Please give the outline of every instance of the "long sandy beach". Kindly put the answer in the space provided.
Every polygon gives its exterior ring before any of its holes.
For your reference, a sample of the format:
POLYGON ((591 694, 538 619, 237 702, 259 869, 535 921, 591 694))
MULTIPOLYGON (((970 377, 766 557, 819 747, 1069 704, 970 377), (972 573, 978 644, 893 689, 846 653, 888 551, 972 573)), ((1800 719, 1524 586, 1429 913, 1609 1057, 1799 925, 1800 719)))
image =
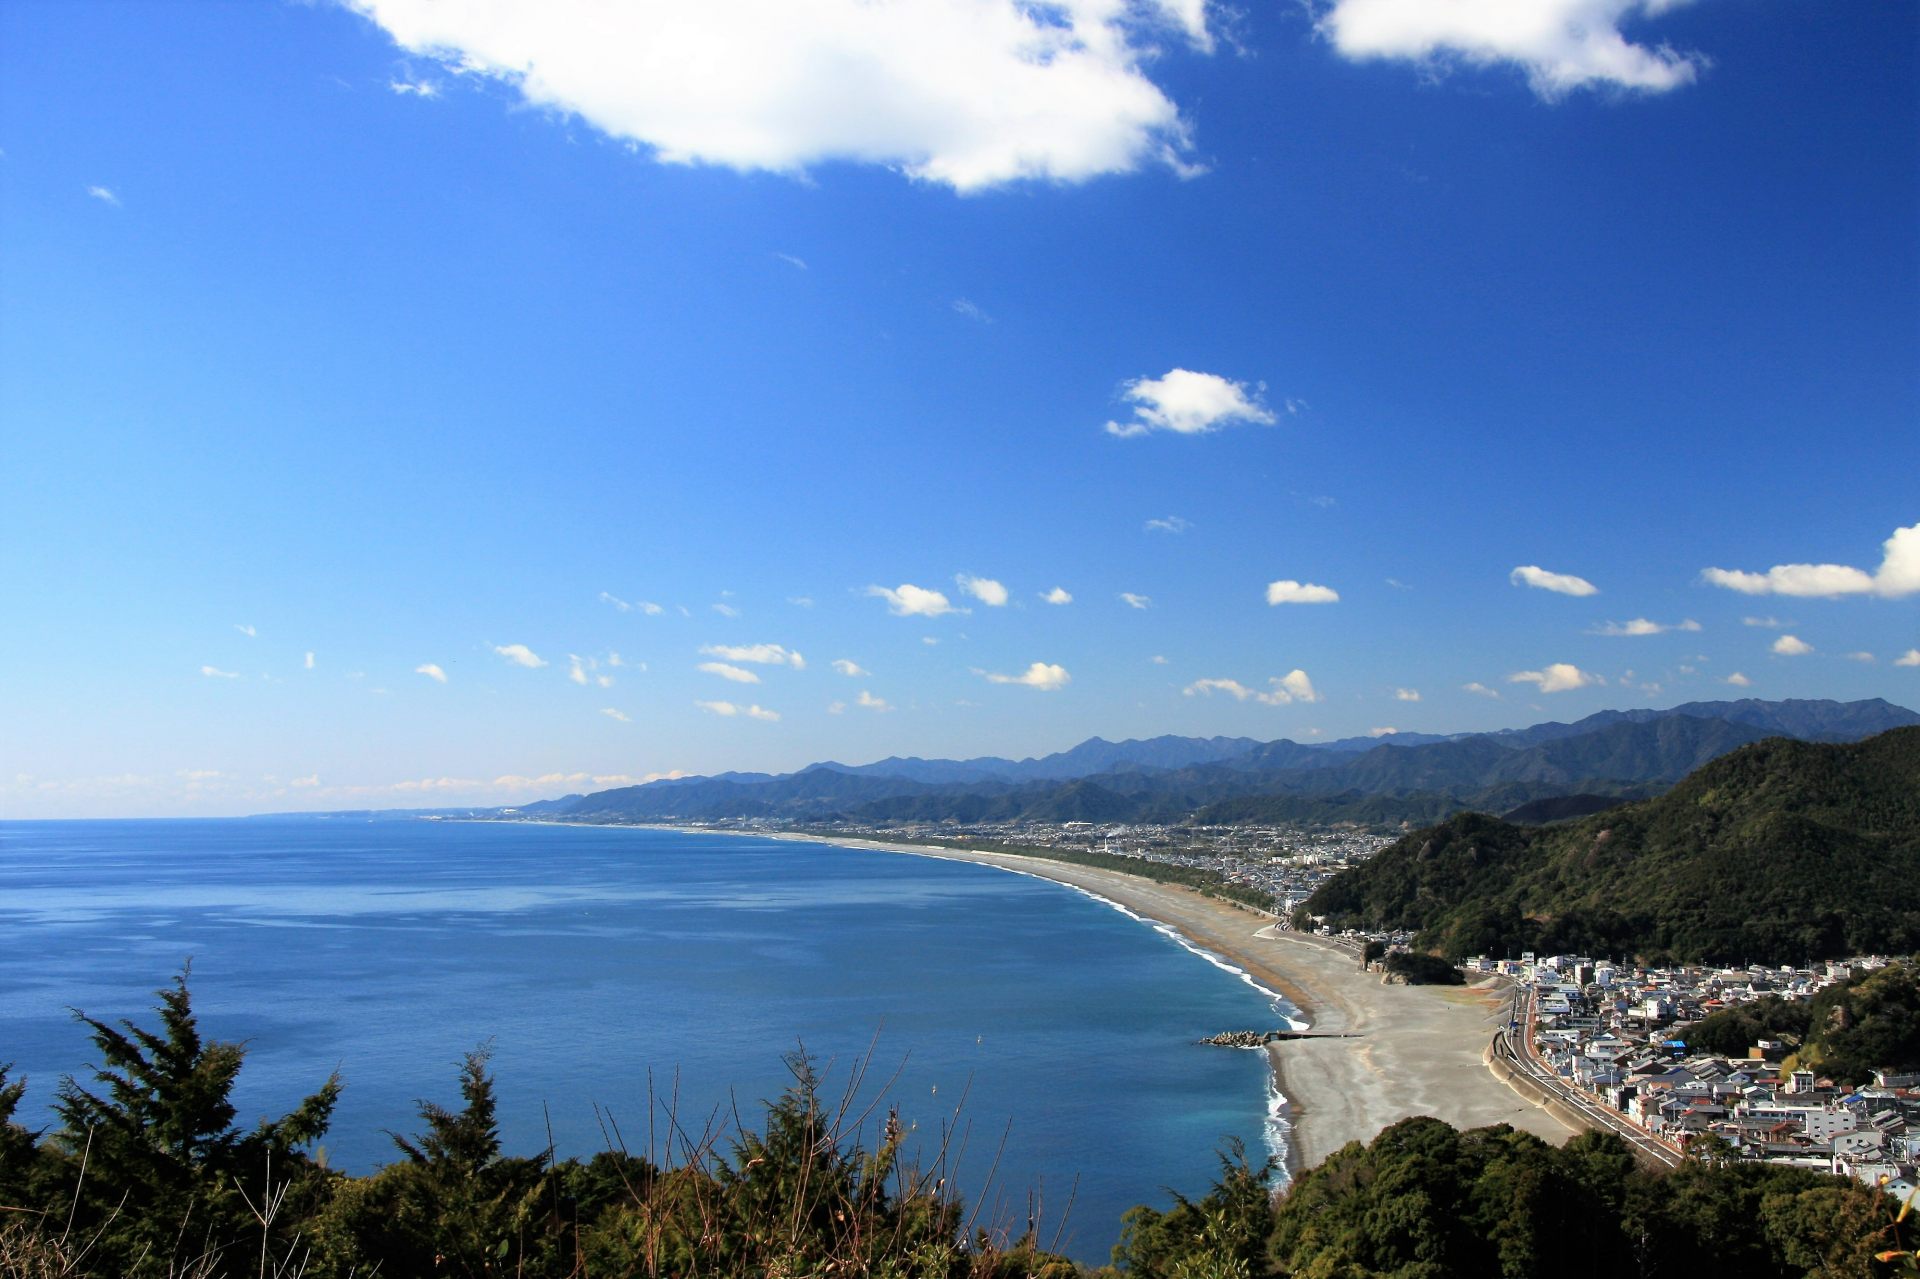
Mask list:
POLYGON ((1078 887, 1177 930, 1189 941, 1242 969, 1298 1006, 1320 1037, 1277 1042, 1268 1046, 1280 1087, 1290 1104, 1293 1127, 1289 1162, 1308 1168, 1351 1140, 1367 1141, 1393 1121, 1428 1114, 1462 1128, 1508 1122, 1558 1145, 1574 1132, 1495 1078, 1484 1064, 1482 1053, 1503 1014, 1499 993, 1491 988, 1389 986, 1359 968, 1354 954, 1320 939, 1276 929, 1272 917, 1184 888, 1101 869, 1008 854, 794 835, 782 837, 990 865, 1078 887))

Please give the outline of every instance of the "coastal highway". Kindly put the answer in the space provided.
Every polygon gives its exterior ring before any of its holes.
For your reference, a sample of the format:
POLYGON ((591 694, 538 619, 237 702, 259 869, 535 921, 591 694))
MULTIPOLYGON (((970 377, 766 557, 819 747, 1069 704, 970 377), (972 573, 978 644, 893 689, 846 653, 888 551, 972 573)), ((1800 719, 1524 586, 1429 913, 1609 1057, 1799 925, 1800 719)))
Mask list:
POLYGON ((1677 1168, 1684 1158, 1678 1148, 1656 1137, 1618 1112, 1598 1103, 1591 1095, 1564 1082, 1539 1059, 1531 1032, 1534 1018, 1533 991, 1516 984, 1509 1007, 1508 1026, 1495 1032, 1492 1048, 1495 1055, 1599 1129, 1616 1133, 1645 1162, 1661 1168, 1677 1168))

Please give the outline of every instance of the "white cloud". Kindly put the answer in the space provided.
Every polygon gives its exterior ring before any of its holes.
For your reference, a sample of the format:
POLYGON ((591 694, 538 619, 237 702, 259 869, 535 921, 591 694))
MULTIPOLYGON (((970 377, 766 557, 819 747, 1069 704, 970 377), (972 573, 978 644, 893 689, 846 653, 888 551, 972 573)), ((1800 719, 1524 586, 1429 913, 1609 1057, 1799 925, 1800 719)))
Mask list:
POLYGON ((1400 730, 1392 726, 1370 728, 1368 731, 1368 736, 1378 738, 1397 734, 1400 730))
POLYGON ((788 597, 787 602, 794 606, 809 609, 815 608, 815 602, 811 597, 805 596, 788 597))
POLYGON ((1775 655, 1792 656, 1804 655, 1813 652, 1813 646, 1793 635, 1787 634, 1779 637, 1770 648, 1775 655))
POLYGON ((1144 610, 1151 607, 1152 602, 1150 597, 1132 592, 1121 592, 1118 597, 1130 607, 1139 610, 1144 610))
POLYGON ((290 785, 296 788, 311 788, 320 786, 320 780, 317 773, 291 779, 290 785))
POLYGON ((1261 691, 1229 678, 1211 678, 1196 680, 1182 690, 1184 696, 1210 696, 1217 691, 1238 701, 1252 700, 1265 705, 1285 705, 1296 701, 1310 703, 1322 700, 1304 670, 1295 669, 1285 676, 1269 678, 1267 691, 1261 691))
POLYGON ((1764 617, 1752 616, 1742 617, 1742 624, 1748 627, 1771 629, 1779 629, 1788 624, 1775 617, 1769 616, 1764 617))
POLYGON ((1397 700, 1408 702, 1421 702, 1421 696, 1418 690, 1410 688, 1397 688, 1394 694, 1397 700))
POLYGON ((1733 686, 1743 688, 1750 687, 1753 681, 1741 672, 1736 671, 1727 676, 1724 682, 1733 686))
POLYGON ((894 708, 884 699, 874 696, 868 691, 862 690, 855 701, 858 706, 878 712, 887 712, 894 708))
POLYGON ((762 682, 760 676, 754 672, 741 667, 715 661, 698 664, 697 670, 734 682, 748 684, 758 684, 762 682))
POLYGON ((631 723, 630 717, 621 711, 615 708, 602 708, 600 713, 620 723, 631 723))
POLYGON ((1906 667, 1920 667, 1920 648, 1910 649, 1894 661, 1895 666, 1906 667))
POLYGON ((1150 657, 1149 661, 1153 664, 1165 666, 1169 664, 1169 659, 1162 655, 1157 654, 1150 657))
POLYGON ((229 679, 239 679, 238 673, 228 671, 209 665, 202 665, 199 672, 206 677, 229 679))
POLYGON ((771 256, 801 271, 809 271, 809 265, 805 260, 797 256, 783 252, 775 251, 771 256))
POLYGON ((695 705, 714 714, 726 717, 737 717, 741 716, 769 722, 777 722, 780 718, 778 713, 761 707, 756 704, 745 706, 725 701, 696 701, 695 705))
POLYGON ((569 655, 570 667, 568 677, 571 681, 579 685, 584 686, 589 682, 582 658, 576 655, 569 655))
POLYGON ((1053 691, 1065 686, 1071 678, 1065 667, 1037 661, 1031 664, 1025 672, 1019 675, 1009 675, 993 673, 983 673, 988 681, 998 684, 1013 684, 1022 685, 1044 691, 1053 691))
POLYGON ((1192 526, 1190 521, 1178 515, 1167 515, 1169 516, 1149 519, 1144 523, 1144 530, 1150 532, 1163 532, 1177 535, 1189 530, 1192 526))
POLYGON ((903 584, 894 590, 873 584, 867 588, 866 595, 886 599, 891 613, 897 616, 914 616, 935 617, 957 611, 944 593, 908 584, 903 584))
POLYGON ((1481 696, 1497 700, 1501 699, 1501 695, 1498 690, 1487 686, 1475 680, 1462 686, 1463 690, 1481 696))
POLYGON ((1699 623, 1691 619, 1671 624, 1661 623, 1645 618, 1635 618, 1623 623, 1609 621, 1592 629, 1591 634, 1614 637, 1631 637, 1655 635, 1671 631, 1698 632, 1701 628, 1699 623))
POLYGON ((620 612, 627 612, 632 610, 632 604, 606 591, 601 591, 598 597, 601 602, 609 604, 620 612))
POLYGON ((862 677, 867 676, 871 673, 849 659, 835 659, 831 664, 834 670, 843 676, 852 677, 862 677))
POLYGON ((1041 595, 1042 600, 1051 605, 1063 605, 1070 604, 1073 600, 1073 596, 1062 587, 1057 586, 1041 595))
POLYGON ((501 646, 493 646, 493 652, 518 665, 528 668, 544 668, 548 663, 522 644, 512 644, 501 646))
POLYGON ((1869 664, 1874 663, 1877 659, 1871 651, 1855 651, 1845 655, 1848 660, 1869 664))
POLYGON ((1139 378, 1125 384, 1122 398, 1134 404, 1134 418, 1126 422, 1108 421, 1104 430, 1122 439, 1141 436, 1156 430, 1186 435, 1202 434, 1239 422, 1271 425, 1278 419, 1259 399, 1259 386, 1250 394, 1247 385, 1217 375, 1175 368, 1159 379, 1139 378))
MULTIPOLYGON (((1888 598, 1900 598, 1920 592, 1920 524, 1897 529, 1883 544, 1883 559, 1878 569, 1870 574, 1858 568, 1833 564, 1779 564, 1762 573, 1714 568, 1703 569, 1701 578, 1710 584, 1752 595, 1771 594, 1806 597, 1836 597, 1846 595, 1873 594, 1888 598)), ((1766 625, 1757 620, 1748 624, 1766 625)))
POLYGON ((121 207, 121 201, 114 191, 102 185, 89 185, 86 189, 87 196, 116 208, 121 207))
POLYGON ((255 626, 251 624, 235 624, 234 629, 247 637, 252 638, 257 637, 257 630, 255 626))
POLYGON ((843 714, 847 708, 847 704, 839 699, 828 703, 827 710, 829 714, 838 715, 843 714))
POLYGON ((982 324, 993 324, 993 317, 972 301, 964 297, 954 299, 951 305, 953 311, 964 317, 982 324))
POLYGON ((1664 44, 1651 47, 1631 42, 1622 32, 1623 22, 1643 17, 1656 17, 1686 0, 1334 0, 1319 18, 1318 27, 1340 53, 1351 60, 1391 59, 1415 62, 1429 68, 1454 62, 1475 66, 1512 65, 1524 71, 1535 95, 1551 101, 1580 88, 1603 87, 1656 93, 1691 83, 1706 60, 1699 55, 1679 52, 1664 44))
POLYGON ((1585 579, 1574 575, 1551 572, 1537 566, 1528 565, 1514 568, 1509 575, 1511 583, 1573 596, 1590 596, 1598 593, 1598 588, 1585 579))
POLYGON ((996 580, 970 576, 964 573, 956 575, 956 582, 962 592, 991 607, 1004 607, 1008 601, 1008 592, 1002 583, 996 580))
POLYGON ((1271 606, 1286 604, 1320 604, 1336 602, 1340 599, 1337 591, 1329 587, 1287 579, 1270 582, 1266 589, 1266 601, 1271 606))
POLYGON ((629 602, 603 590, 599 595, 599 600, 610 605, 620 612, 639 611, 646 615, 657 616, 665 611, 661 605, 650 601, 639 601, 629 602))
POLYGON ((414 669, 414 673, 425 676, 439 683, 444 684, 448 682, 448 678, 445 672, 439 665, 432 663, 426 663, 418 666, 414 669))
POLYGON ((312 650, 304 653, 304 669, 309 670, 315 669, 315 654, 312 650))
POLYGON ((391 80, 388 86, 391 92, 403 96, 414 96, 423 99, 433 99, 439 96, 440 90, 437 84, 427 81, 391 80))
POLYGON ((737 618, 741 615, 738 608, 730 604, 722 602, 716 602, 710 605, 711 610, 727 618, 737 618))
POLYGON ((1542 694, 1578 689, 1606 682, 1602 677, 1582 670, 1570 663, 1553 663, 1538 671, 1522 671, 1508 675, 1508 681, 1512 683, 1534 683, 1542 694))
POLYGON ((511 4, 474 0, 347 0, 411 54, 437 59, 452 72, 492 77, 526 100, 648 150, 660 161, 796 174, 832 160, 877 164, 965 192, 1024 179, 1073 182, 1158 164, 1189 173, 1187 129, 1174 104, 1145 74, 1172 34, 1203 54, 1213 48, 1203 3, 1120 4, 1109 0, 1063 0, 1040 7, 1011 0, 918 0, 911 4, 876 4, 860 0, 753 0, 687 5, 561 0, 511 4))
POLYGON ((736 662, 744 662, 767 665, 785 665, 797 669, 804 669, 806 664, 802 655, 779 644, 763 643, 743 646, 713 645, 702 646, 701 654, 736 662))

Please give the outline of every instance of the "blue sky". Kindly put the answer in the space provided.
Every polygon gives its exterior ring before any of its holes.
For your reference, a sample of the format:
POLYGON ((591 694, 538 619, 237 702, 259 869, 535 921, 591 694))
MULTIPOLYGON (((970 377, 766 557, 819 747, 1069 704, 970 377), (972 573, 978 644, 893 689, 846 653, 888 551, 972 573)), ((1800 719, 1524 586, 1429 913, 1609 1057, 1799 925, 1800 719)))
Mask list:
POLYGON ((914 755, 1042 754, 1096 735, 1241 734, 1265 739, 1487 728, 1722 696, 1871 698, 1920 707, 1920 7, 1739 0, 1260 4, 1099 0, 636 4, 613 20, 580 3, 29 3, 0 6, 0 546, 1 814, 27 818, 509 802, 659 775, 914 755))

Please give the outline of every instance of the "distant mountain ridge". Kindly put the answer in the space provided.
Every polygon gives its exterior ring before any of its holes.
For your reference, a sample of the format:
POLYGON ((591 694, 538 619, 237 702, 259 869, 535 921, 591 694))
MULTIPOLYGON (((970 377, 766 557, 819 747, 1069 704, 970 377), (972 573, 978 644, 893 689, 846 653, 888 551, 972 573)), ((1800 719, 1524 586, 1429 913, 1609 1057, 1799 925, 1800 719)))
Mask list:
POLYGON ((953 760, 892 758, 857 766, 828 761, 786 775, 740 774, 674 779, 525 805, 517 811, 528 816, 608 821, 761 818, 801 821, 1158 821, 1434 820, 1465 807, 1505 811, 1533 801, 1580 794, 1638 798, 1670 785, 1710 760, 1768 736, 1786 736, 1813 741, 1853 741, 1896 727, 1920 725, 1920 714, 1882 700, 1745 700, 1689 703, 1665 710, 1602 711, 1571 724, 1551 722, 1516 730, 1454 735, 1392 735, 1319 744, 1232 738, 1161 737, 1113 742, 1096 737, 1053 755, 1017 761, 996 757, 953 760))

